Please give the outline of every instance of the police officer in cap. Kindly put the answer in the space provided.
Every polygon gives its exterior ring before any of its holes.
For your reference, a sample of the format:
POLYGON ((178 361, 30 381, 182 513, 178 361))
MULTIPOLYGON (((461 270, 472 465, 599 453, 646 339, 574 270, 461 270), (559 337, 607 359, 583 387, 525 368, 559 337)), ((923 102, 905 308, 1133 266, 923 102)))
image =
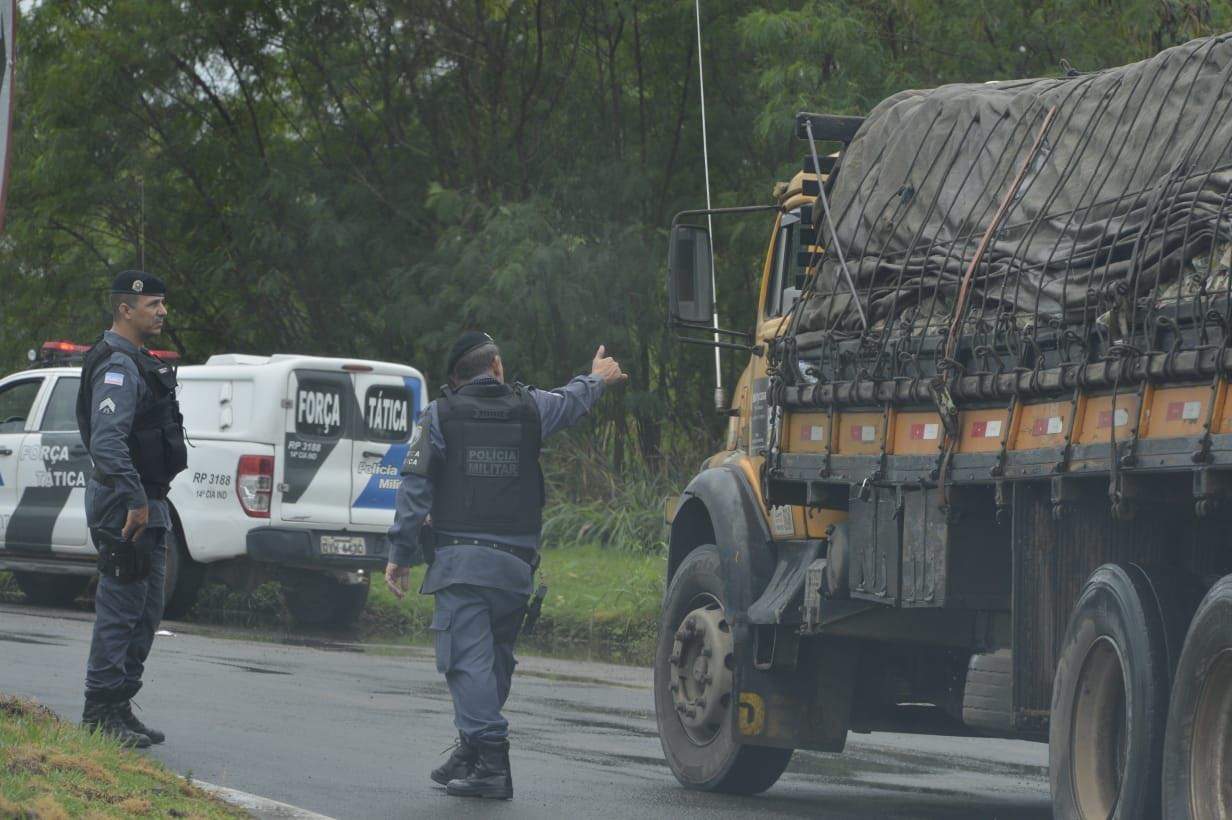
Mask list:
POLYGON ((438 672, 444 673, 454 705, 454 721, 460 735, 450 758, 430 775, 452 795, 511 799, 513 791, 509 761, 508 724, 500 712, 509 693, 515 661, 512 650, 525 613, 537 563, 544 492, 539 460, 541 439, 578 422, 600 398, 607 386, 628 378, 601 345, 593 358, 591 372, 551 391, 506 384, 500 350, 489 335, 475 331, 464 333, 452 348, 446 365, 451 387, 428 407, 403 466, 394 524, 389 531, 391 550, 385 581, 400 599, 407 591, 408 567, 425 559, 431 562, 419 592, 436 596, 432 628, 438 672), (428 519, 432 528, 420 530, 428 519))
POLYGON ((95 599, 96 616, 87 668, 83 725, 92 730, 104 731, 127 746, 143 748, 166 739, 163 733, 144 725, 133 713, 131 700, 143 684, 141 675, 163 612, 166 534, 171 525, 166 497, 172 478, 186 466, 186 451, 174 369, 151 354, 144 346, 161 333, 167 313, 164 281, 141 271, 125 271, 116 277, 109 292, 113 323, 84 358, 76 409, 79 428, 94 465, 85 492, 86 518, 98 556, 99 578, 95 599))

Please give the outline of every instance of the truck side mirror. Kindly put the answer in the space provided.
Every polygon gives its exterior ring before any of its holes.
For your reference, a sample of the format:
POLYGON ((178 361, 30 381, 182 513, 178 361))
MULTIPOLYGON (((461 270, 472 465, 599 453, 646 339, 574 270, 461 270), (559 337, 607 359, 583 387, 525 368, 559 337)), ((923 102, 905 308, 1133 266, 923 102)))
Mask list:
POLYGON ((713 271, 710 236, 704 227, 681 224, 672 229, 669 248, 669 300, 672 322, 709 325, 712 321, 714 308, 713 271))

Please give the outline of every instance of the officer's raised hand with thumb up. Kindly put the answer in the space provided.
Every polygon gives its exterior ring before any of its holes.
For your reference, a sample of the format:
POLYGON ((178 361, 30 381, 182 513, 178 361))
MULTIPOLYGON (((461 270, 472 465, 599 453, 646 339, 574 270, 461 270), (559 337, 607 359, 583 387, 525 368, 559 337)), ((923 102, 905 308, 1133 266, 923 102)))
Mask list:
POLYGON ((622 371, 618 362, 613 358, 607 356, 605 344, 598 347, 593 360, 591 375, 601 378, 606 385, 612 385, 627 380, 629 375, 622 371))

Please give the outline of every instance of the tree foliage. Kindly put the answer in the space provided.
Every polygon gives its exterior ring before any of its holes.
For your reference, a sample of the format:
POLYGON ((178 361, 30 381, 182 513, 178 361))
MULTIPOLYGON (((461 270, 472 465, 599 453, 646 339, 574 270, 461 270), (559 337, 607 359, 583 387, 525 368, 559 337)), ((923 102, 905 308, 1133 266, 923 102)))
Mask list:
MULTIPOLYGON (((479 326, 497 336, 514 377, 541 384, 561 382, 605 342, 633 375, 616 400, 605 404, 595 428, 620 464, 633 457, 654 464, 715 433, 708 351, 675 345, 664 328, 665 231, 674 211, 703 204, 694 5, 686 0, 213 0, 155 3, 132 0, 47 0, 32 7, 20 27, 16 133, 7 230, 0 251, 2 358, 12 368, 44 338, 93 338, 104 323, 101 292, 115 271, 139 265, 165 276, 172 286, 170 342, 194 362, 220 351, 325 353, 406 361, 439 380, 443 353, 459 329, 479 326)), ((791 114, 802 109, 860 113, 901 87, 1058 73, 1064 61, 1081 71, 1127 62, 1232 23, 1229 2, 1164 0, 794 0, 702 2, 712 185, 716 206, 767 202, 775 179, 793 173, 803 149, 791 139, 791 114)), ((717 225, 723 312, 729 325, 749 326, 768 224, 747 218, 717 225)))

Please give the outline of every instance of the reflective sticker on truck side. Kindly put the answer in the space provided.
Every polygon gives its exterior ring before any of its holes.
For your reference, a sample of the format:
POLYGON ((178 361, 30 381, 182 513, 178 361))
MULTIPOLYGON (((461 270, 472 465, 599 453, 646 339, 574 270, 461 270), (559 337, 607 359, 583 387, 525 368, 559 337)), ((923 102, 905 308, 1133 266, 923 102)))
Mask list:
POLYGON ((1062 418, 1059 416, 1051 416, 1036 418, 1032 424, 1031 433, 1032 436, 1055 435, 1061 433, 1063 428, 1062 423, 1062 418))
POLYGON ((763 698, 759 694, 752 692, 741 692, 739 696, 737 714, 737 721, 740 734, 746 736, 754 736, 762 734, 765 728, 765 706, 763 698))
POLYGON ((767 400, 769 382, 769 378, 753 379, 751 403, 750 436, 749 452, 754 455, 765 449, 767 445, 769 420, 767 400))
POLYGON ((872 425, 853 425, 850 429, 850 434, 851 440, 861 442, 874 442, 877 438, 877 428, 872 425))
POLYGON ((779 505, 770 508, 770 519, 772 534, 781 537, 790 537, 795 534, 795 530, 791 507, 786 505, 779 505))
POLYGON ((1200 418, 1202 402, 1198 401, 1187 401, 1183 402, 1172 402, 1168 404, 1166 417, 1168 421, 1178 421, 1195 422, 1200 418))
MULTIPOLYGON (((1109 428, 1113 427, 1113 411, 1100 411, 1097 422, 1097 427, 1101 429, 1109 428)), ((1122 408, 1118 408, 1115 412, 1115 426, 1120 427, 1125 426, 1129 421, 1128 411, 1122 408)))

